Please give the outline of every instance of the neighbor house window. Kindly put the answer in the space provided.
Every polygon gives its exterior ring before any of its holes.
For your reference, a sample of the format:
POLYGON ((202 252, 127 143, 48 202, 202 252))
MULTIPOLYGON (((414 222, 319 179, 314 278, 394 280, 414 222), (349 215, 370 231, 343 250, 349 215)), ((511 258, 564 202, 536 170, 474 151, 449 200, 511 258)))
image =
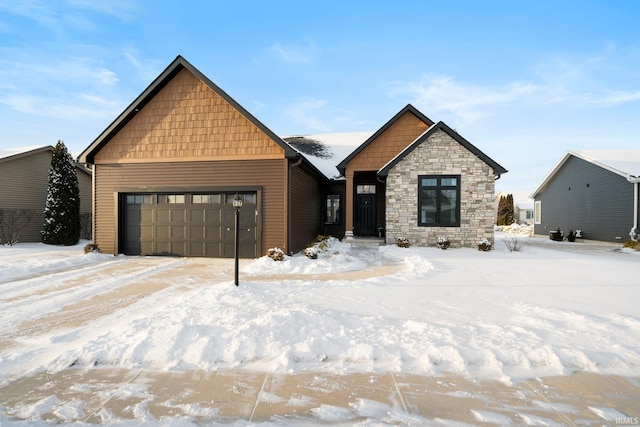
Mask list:
POLYGON ((419 176, 418 181, 418 226, 438 226, 451 227, 460 225, 460 176, 419 176))
POLYGON ((341 223, 341 196, 338 194, 330 194, 326 195, 325 208, 326 206, 325 215, 325 223, 330 224, 337 224, 341 223))
POLYGON ((534 205, 534 220, 535 224, 541 224, 541 201, 536 201, 534 205))

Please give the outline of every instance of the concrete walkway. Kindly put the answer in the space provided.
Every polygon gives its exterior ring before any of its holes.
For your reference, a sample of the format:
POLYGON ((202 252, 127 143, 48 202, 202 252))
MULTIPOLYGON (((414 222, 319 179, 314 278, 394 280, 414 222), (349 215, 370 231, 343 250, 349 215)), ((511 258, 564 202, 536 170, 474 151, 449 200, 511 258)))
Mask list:
POLYGON ((585 373, 532 380, 510 386, 496 381, 480 381, 458 376, 425 376, 402 373, 362 373, 346 375, 315 373, 282 374, 235 370, 211 372, 196 371, 176 372, 157 372, 139 369, 130 370, 96 367, 91 369, 71 368, 55 373, 40 373, 0 386, 0 406, 6 422, 22 420, 45 420, 61 423, 105 423, 127 421, 168 424, 188 421, 200 424, 239 422, 243 425, 269 423, 290 425, 329 424, 351 425, 362 422, 374 422, 385 425, 441 425, 455 422, 467 425, 610 425, 639 422, 640 410, 640 379, 634 379, 585 373))

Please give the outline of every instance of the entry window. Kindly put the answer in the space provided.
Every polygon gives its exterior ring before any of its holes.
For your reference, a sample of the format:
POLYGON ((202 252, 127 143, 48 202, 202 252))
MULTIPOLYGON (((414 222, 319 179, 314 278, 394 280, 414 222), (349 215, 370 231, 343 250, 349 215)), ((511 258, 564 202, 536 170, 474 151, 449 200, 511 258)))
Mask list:
POLYGON ((185 202, 185 195, 183 194, 176 195, 166 194, 161 194, 163 195, 158 195, 158 204, 184 204, 185 202))
POLYGON ((337 224, 341 223, 341 196, 338 194, 330 194, 326 196, 325 208, 326 206, 325 215, 325 223, 330 224, 337 224))
POLYGON ((364 185, 357 185, 356 189, 356 193, 359 194, 375 194, 376 192, 376 185, 374 184, 366 184, 364 185))
POLYGON ((193 194, 192 197, 192 204, 220 204, 221 195, 219 194, 193 194))
POLYGON ((150 195, 142 195, 138 194, 138 195, 131 194, 126 196, 126 202, 128 205, 132 205, 151 204, 152 202, 152 196, 150 195))
POLYGON ((534 206, 534 223, 537 224, 541 224, 541 201, 535 201, 534 206))
POLYGON ((431 226, 456 227, 460 225, 460 176, 419 176, 418 181, 418 226, 431 226))

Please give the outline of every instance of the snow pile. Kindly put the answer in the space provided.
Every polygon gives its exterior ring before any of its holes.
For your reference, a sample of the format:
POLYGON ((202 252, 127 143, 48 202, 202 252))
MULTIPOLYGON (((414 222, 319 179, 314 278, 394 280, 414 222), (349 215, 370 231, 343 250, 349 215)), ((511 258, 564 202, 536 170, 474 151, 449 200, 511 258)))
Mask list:
POLYGON ((285 256, 283 261, 275 261, 267 256, 263 256, 242 270, 243 274, 252 276, 265 275, 281 275, 284 279, 288 275, 311 274, 323 274, 363 270, 375 263, 380 261, 380 257, 375 254, 369 259, 354 255, 350 244, 342 242, 336 238, 330 237, 324 244, 312 246, 318 258, 311 260, 301 252, 290 256, 285 256))
POLYGON ((513 235, 532 236, 534 235, 534 225, 527 225, 514 223, 507 226, 495 226, 494 229, 497 232, 501 232, 513 235))

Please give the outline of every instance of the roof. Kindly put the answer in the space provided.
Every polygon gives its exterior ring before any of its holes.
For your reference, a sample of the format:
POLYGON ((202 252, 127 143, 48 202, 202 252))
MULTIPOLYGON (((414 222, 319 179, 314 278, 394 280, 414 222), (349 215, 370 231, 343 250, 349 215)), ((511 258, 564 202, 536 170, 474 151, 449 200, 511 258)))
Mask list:
POLYGON ((80 162, 93 163, 95 154, 117 134, 132 118, 182 70, 186 69, 192 73, 216 93, 220 96, 275 142, 283 148, 287 158, 293 159, 298 157, 299 153, 269 129, 250 113, 185 59, 179 55, 106 129, 82 152, 78 158, 80 162))
POLYGON ((571 151, 566 152, 531 194, 530 197, 535 198, 546 186, 563 166, 570 157, 576 157, 616 174, 626 178, 636 178, 640 177, 640 150, 581 150, 571 151))
POLYGON ((13 159, 30 155, 43 151, 52 151, 55 149, 49 145, 40 145, 38 146, 28 146, 4 149, 0 149, 0 162, 13 160, 13 159))
POLYGON ((429 126, 433 126, 434 122, 410 104, 408 104, 394 116, 384 125, 377 131, 373 134, 342 161, 337 166, 340 174, 344 175, 348 162, 352 160, 356 156, 370 144, 374 141, 384 132, 409 111, 411 113, 429 126))
POLYGON ((395 157, 392 159, 378 171, 378 175, 382 177, 386 177, 391 169, 405 157, 437 131, 442 130, 457 142, 471 152, 477 157, 483 161, 493 169, 494 173, 499 176, 507 172, 507 170, 497 163, 443 122, 441 121, 429 128, 414 141, 395 157))
POLYGON ((344 133, 308 134, 302 135, 295 135, 283 137, 283 139, 288 140, 295 138, 299 138, 307 140, 315 141, 323 145, 328 151, 327 155, 322 157, 307 153, 303 155, 320 171, 327 177, 331 179, 338 179, 342 178, 336 166, 338 160, 346 157, 371 136, 374 132, 347 132, 344 133))

